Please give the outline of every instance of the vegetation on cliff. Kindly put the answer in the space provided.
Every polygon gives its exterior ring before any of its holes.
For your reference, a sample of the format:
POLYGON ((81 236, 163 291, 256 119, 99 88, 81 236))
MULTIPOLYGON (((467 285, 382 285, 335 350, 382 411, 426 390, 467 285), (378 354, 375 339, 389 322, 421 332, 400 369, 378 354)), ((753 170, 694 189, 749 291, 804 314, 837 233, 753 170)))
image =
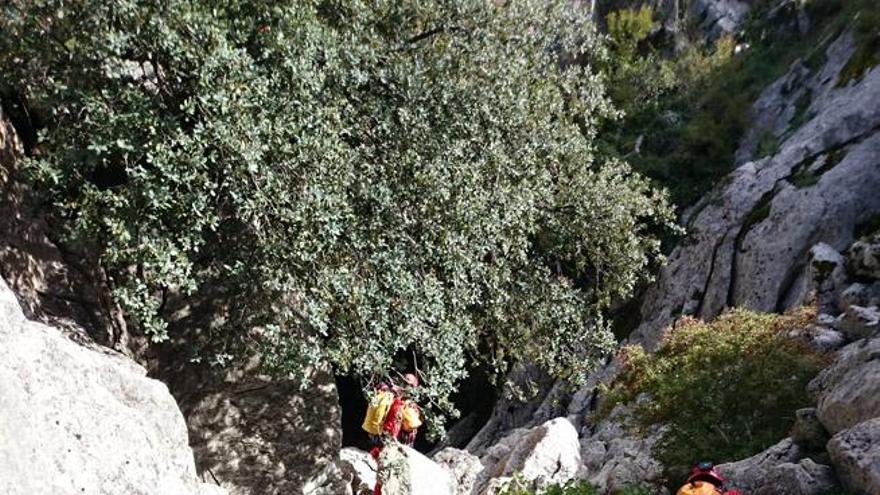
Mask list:
POLYGON ((733 310, 708 323, 693 319, 684 319, 668 331, 658 351, 649 355, 638 345, 621 349, 624 370, 611 389, 603 407, 607 412, 618 404, 630 404, 642 426, 663 425, 667 428, 657 447, 656 457, 667 467, 670 480, 680 480, 695 460, 710 459, 718 463, 742 459, 762 451, 787 435, 793 423, 795 410, 811 404, 806 385, 827 363, 827 357, 790 336, 790 331, 810 326, 815 316, 815 308, 805 307, 786 315, 766 314, 740 309, 733 310))

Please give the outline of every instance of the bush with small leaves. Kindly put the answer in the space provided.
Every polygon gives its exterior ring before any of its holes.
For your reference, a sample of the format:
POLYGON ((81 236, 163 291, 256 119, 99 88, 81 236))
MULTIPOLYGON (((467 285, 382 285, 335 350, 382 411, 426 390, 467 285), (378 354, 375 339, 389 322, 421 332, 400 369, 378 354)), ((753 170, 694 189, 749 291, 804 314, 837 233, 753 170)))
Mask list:
POLYGON ((0 8, 0 89, 23 100, 40 133, 29 160, 33 183, 65 222, 68 241, 96 252, 129 319, 157 342, 167 338, 168 299, 211 288, 236 301, 218 337, 246 335, 273 372, 309 380, 304 371, 321 365, 368 381, 416 355, 423 376, 422 399, 442 411, 454 410, 448 398, 470 364, 487 363, 502 372, 512 361, 533 361, 557 376, 580 379, 614 343, 602 315, 612 299, 628 295, 660 255, 656 234, 673 221, 664 195, 623 163, 599 161, 593 153, 598 121, 615 114, 594 66, 607 57, 587 13, 565 2, 290 0, 12 0, 0 8))
POLYGON ((815 317, 815 308, 802 308, 788 315, 765 314, 739 309, 732 310, 710 323, 687 318, 668 331, 660 348, 654 354, 648 354, 639 346, 625 347, 620 354, 625 369, 613 385, 602 408, 607 412, 620 403, 631 404, 642 426, 667 425, 668 429, 657 446, 656 456, 666 467, 669 481, 680 481, 693 461, 709 459, 719 463, 745 458, 761 451, 783 438, 793 424, 795 411, 811 403, 805 386, 828 363, 828 358, 789 336, 789 331, 809 325, 815 317))

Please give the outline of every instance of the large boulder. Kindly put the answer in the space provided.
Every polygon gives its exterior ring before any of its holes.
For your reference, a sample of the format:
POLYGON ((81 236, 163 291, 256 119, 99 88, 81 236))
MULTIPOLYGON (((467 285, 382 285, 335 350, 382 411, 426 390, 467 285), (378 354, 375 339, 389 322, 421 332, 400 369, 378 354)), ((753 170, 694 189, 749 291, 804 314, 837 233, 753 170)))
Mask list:
POLYGON ((761 488, 770 481, 770 475, 778 466, 789 463, 796 463, 801 460, 803 453, 802 448, 788 438, 760 453, 746 459, 730 463, 719 465, 718 469, 727 479, 731 488, 736 488, 745 493, 752 493, 761 488))
POLYGON ((853 244, 850 248, 848 254, 849 267, 856 275, 876 279, 880 279, 880 233, 861 239, 853 244))
POLYGON ((795 329, 789 332, 789 337, 800 341, 806 344, 814 350, 825 353, 835 351, 839 349, 845 345, 846 339, 843 333, 834 329, 822 325, 812 324, 802 328, 795 329))
POLYGON ((880 306, 880 281, 869 284, 855 283, 848 286, 840 295, 839 301, 841 305, 839 309, 844 312, 850 306, 860 306, 864 307, 875 306, 880 306))
POLYGON ((384 448, 379 459, 380 468, 379 473, 383 495, 455 495, 454 483, 448 471, 435 462, 416 451, 403 445, 395 443, 384 448))
POLYGON ((346 486, 350 487, 352 495, 372 495, 377 480, 378 466, 376 460, 368 453, 352 447, 348 447, 341 450, 339 463, 340 471, 346 486))
POLYGON ((839 477, 845 487, 857 493, 870 494, 880 494, 880 417, 862 423, 840 432, 832 438, 828 445, 828 452, 836 468, 839 477))
POLYGON ((809 274, 816 291, 819 305, 819 311, 823 312, 835 310, 838 306, 838 296, 846 279, 845 259, 837 250, 825 243, 818 243, 809 250, 809 274))
POLYGON ((855 342, 843 348, 832 365, 821 372, 810 384, 809 388, 817 402, 817 414, 820 421, 832 435, 863 421, 880 416, 880 342, 880 338, 855 342))
POLYGON ((853 305, 847 307, 843 315, 835 322, 835 326, 839 329, 851 340, 880 335, 880 310, 877 306, 865 307, 853 305))
POLYGON ((739 154, 744 162, 685 215, 689 237, 672 251, 655 284, 644 294, 641 310, 642 322, 631 338, 652 350, 659 343, 663 329, 684 313, 710 319, 732 305, 765 311, 784 310, 804 303, 813 288, 807 252, 821 241, 837 252, 852 244, 857 227, 880 215, 880 169, 877 165, 877 150, 880 146, 880 84, 880 70, 869 71, 859 82, 838 87, 838 76, 855 51, 854 37, 844 32, 825 49, 825 65, 817 69, 796 64, 791 72, 768 87, 754 106, 756 140, 763 132, 757 122, 761 115, 780 115, 778 153, 756 159, 753 155, 748 135, 739 154), (808 93, 808 118, 798 122, 794 116, 808 93))
POLYGON ((560 389, 549 375, 534 365, 518 364, 507 374, 501 396, 493 408, 490 417, 486 422, 466 445, 467 450, 479 456, 484 455, 489 447, 495 444, 515 429, 530 428, 561 415, 557 405, 564 402, 559 396, 560 389), (548 412, 548 404, 553 404, 552 410, 548 412))
POLYGON ((811 452, 818 452, 823 450, 829 438, 828 434, 824 427, 819 420, 816 408, 803 408, 796 411, 795 416, 795 422, 790 435, 791 439, 798 445, 806 451, 811 452))
POLYGON ((450 474, 455 485, 455 495, 471 495, 478 477, 484 468, 479 458, 464 450, 449 447, 441 450, 433 455, 433 460, 446 469, 450 474))
POLYGON ((635 432, 632 428, 631 411, 623 406, 617 406, 608 417, 595 426, 595 431, 590 435, 585 435, 581 440, 581 449, 582 465, 577 477, 587 480, 600 490, 613 493, 629 486, 641 486, 649 488, 652 493, 663 493, 663 465, 653 457, 653 448, 662 436, 663 428, 656 428, 643 435, 635 432))
POLYGON ((224 493, 199 482, 183 418, 165 384, 146 377, 144 369, 128 359, 112 352, 86 348, 66 338, 57 329, 26 319, 14 295, 0 278, 0 492, 11 495, 51 494, 55 495, 80 494, 194 494, 224 493))
POLYGON ((17 296, 25 316, 45 322, 84 342, 91 340, 130 355, 141 354, 143 341, 135 342, 129 333, 121 312, 110 296, 104 274, 88 254, 61 249, 50 237, 51 229, 38 207, 40 199, 35 196, 23 177, 22 162, 25 152, 24 146, 1 103, 0 106, 0 275, 17 296))
POLYGON ((832 467, 816 463, 810 459, 804 459, 797 463, 784 463, 771 468, 764 477, 763 486, 754 491, 754 495, 825 495, 832 493, 839 488, 834 472, 832 467))
POLYGON ((341 445, 340 416, 337 392, 332 377, 325 373, 316 373, 312 386, 302 391, 295 381, 275 380, 261 374, 258 362, 254 359, 225 371, 202 370, 204 379, 200 387, 183 385, 178 381, 174 383, 188 425, 199 471, 221 483, 233 495, 278 495, 292 493, 334 494, 340 491, 339 476, 336 470, 338 455, 341 445))
POLYGON ((567 418, 557 418, 531 429, 518 429, 513 431, 488 450, 486 455, 481 458, 484 468, 477 481, 476 488, 477 493, 483 493, 493 480, 518 475, 535 489, 541 489, 553 484, 564 483, 574 478, 578 471, 581 461, 577 431, 567 418))

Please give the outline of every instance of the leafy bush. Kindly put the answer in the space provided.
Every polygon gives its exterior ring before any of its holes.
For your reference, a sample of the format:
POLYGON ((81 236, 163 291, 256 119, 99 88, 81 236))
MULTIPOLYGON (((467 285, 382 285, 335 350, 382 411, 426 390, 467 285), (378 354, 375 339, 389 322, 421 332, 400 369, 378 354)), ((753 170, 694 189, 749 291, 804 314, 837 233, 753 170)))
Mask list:
MULTIPOLYGON (((500 491, 499 495, 599 495, 600 493, 598 489, 587 481, 579 480, 573 480, 563 484, 557 484, 549 486, 542 490, 537 491, 528 487, 528 483, 518 476, 514 476, 512 480, 500 491)), ((618 495, 650 495, 650 491, 644 488, 632 485, 628 485, 615 492, 618 495)))
POLYGON ((662 194, 622 163, 597 160, 593 152, 597 121, 614 114, 598 75, 585 64, 561 63, 572 60, 601 63, 606 57, 586 13, 561 1, 491 2, 318 0, 314 1, 246 1, 14 0, 3 5, 0 23, 0 89, 25 101, 41 141, 30 151, 32 180, 65 222, 68 241, 97 253, 130 320, 158 342, 167 338, 168 300, 211 288, 235 302, 216 341, 244 340, 260 348, 264 363, 277 373, 309 380, 304 370, 327 364, 366 381, 393 368, 420 364, 426 398, 440 410, 453 410, 448 398, 471 361, 483 361, 502 371, 511 361, 534 361, 560 377, 581 378, 614 343, 602 316, 611 299, 628 294, 658 254, 657 227, 671 224, 671 213, 662 194))
POLYGON ((648 355, 639 345, 623 348, 624 370, 610 391, 604 409, 609 410, 619 403, 632 404, 638 422, 644 426, 661 424, 669 427, 657 446, 656 457, 667 466, 668 480, 680 480, 694 460, 709 459, 719 463, 747 457, 765 449, 786 435, 793 423, 795 410, 811 404, 805 387, 826 363, 827 358, 788 336, 790 330, 807 326, 815 316, 815 309, 804 308, 787 315, 764 314, 738 309, 729 312, 710 323, 687 318, 668 331, 658 351, 648 355), (644 393, 650 399, 635 401, 644 393))
POLYGON ((653 26, 653 9, 648 5, 644 5, 637 9, 622 9, 609 13, 606 19, 608 32, 613 45, 617 52, 630 56, 634 55, 639 43, 643 42, 649 35, 653 26))
POLYGON ((528 487, 528 483, 516 476, 512 480, 500 490, 499 495, 599 495, 598 490, 586 481, 573 481, 563 484, 552 485, 543 490, 537 491, 528 487))

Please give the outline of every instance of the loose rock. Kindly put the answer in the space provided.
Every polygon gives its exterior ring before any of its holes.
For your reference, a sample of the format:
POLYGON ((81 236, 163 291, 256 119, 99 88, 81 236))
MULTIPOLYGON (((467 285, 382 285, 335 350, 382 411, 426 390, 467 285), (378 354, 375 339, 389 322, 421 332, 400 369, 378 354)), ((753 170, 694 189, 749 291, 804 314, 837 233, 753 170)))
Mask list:
POLYGON ((818 403, 817 410, 818 418, 831 435, 866 420, 880 416, 880 358, 880 338, 853 342, 842 349, 833 364, 824 370, 810 383, 809 388, 818 403))
POLYGON ((818 464, 809 459, 804 459, 797 463, 783 463, 769 470, 765 478, 763 486, 755 491, 753 495, 825 495, 838 488, 833 468, 829 466, 818 464))
POLYGON ((858 493, 871 494, 880 494, 880 418, 875 418, 843 431, 834 436, 828 444, 828 451, 835 466, 839 477, 845 487, 858 493))
POLYGON ((174 494, 187 495, 226 493, 221 489, 202 484, 198 478, 182 414, 165 385, 147 377, 143 368, 126 358, 108 351, 104 353, 85 348, 66 338, 56 329, 26 319, 15 297, 0 278, 0 493, 11 495, 51 494, 56 495, 90 494, 101 495, 136 494, 174 494))
POLYGON ((803 451, 792 439, 788 438, 766 450, 749 458, 735 462, 719 465, 718 469, 728 480, 731 488, 735 488, 747 493, 751 493, 769 483, 771 471, 781 464, 798 462, 803 456, 803 451))
POLYGON ((864 238, 854 243, 850 248, 848 254, 849 267, 856 275, 876 279, 880 279, 880 232, 870 237, 864 238))

